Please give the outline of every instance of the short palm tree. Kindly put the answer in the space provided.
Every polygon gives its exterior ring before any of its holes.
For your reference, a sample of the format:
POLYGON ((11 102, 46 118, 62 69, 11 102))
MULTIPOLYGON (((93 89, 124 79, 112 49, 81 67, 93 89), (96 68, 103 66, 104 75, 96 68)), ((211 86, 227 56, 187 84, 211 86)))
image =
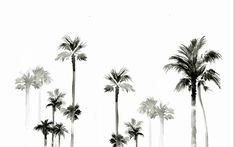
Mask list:
POLYGON ((122 68, 118 73, 116 70, 112 69, 110 74, 106 75, 105 79, 106 78, 109 82, 110 80, 110 84, 105 86, 104 91, 106 92, 110 92, 114 91, 115 93, 115 120, 116 132, 116 136, 118 136, 119 117, 118 110, 118 103, 119 89, 127 91, 125 92, 130 92, 130 91, 134 92, 133 86, 126 82, 132 79, 131 78, 129 75, 127 75, 128 70, 126 68, 122 68))
POLYGON ((74 106, 71 105, 69 106, 65 109, 62 110, 64 115, 72 121, 71 126, 71 142, 70 147, 73 147, 74 143, 74 121, 78 119, 78 117, 81 113, 81 110, 79 109, 79 105, 77 104, 74 106))
MULTIPOLYGON (((52 107, 52 123, 54 129, 55 115, 56 109, 59 109, 59 111, 63 103, 62 99, 65 95, 65 93, 60 92, 59 89, 55 89, 52 93, 52 91, 48 91, 49 96, 50 96, 48 100, 49 100, 49 105, 48 103, 46 107, 52 107)), ((52 147, 54 146, 54 132, 52 132, 52 147)))
POLYGON ((180 73, 183 73, 184 76, 179 82, 176 86, 176 90, 179 91, 186 87, 188 85, 192 85, 190 86, 191 96, 191 130, 192 128, 191 137, 191 145, 192 147, 196 147, 196 101, 197 83, 199 79, 199 78, 205 71, 208 63, 214 62, 217 59, 221 58, 220 54, 212 50, 207 51, 203 54, 200 55, 199 52, 206 42, 205 40, 205 36, 203 36, 203 37, 199 39, 192 39, 189 46, 182 45, 179 47, 178 54, 172 56, 168 59, 175 61, 172 63, 170 63, 164 66, 164 69, 167 71, 171 69, 173 69, 180 73))
POLYGON ((63 136, 64 137, 66 132, 67 134, 68 132, 68 131, 62 123, 58 123, 60 124, 56 124, 54 129, 55 135, 58 135, 58 147, 60 147, 60 137, 63 136))
POLYGON ((30 87, 32 86, 37 87, 37 83, 35 81, 34 76, 31 75, 30 72, 26 72, 28 73, 24 74, 20 77, 15 80, 16 88, 17 89, 21 90, 25 90, 26 93, 25 98, 25 108, 26 106, 25 115, 25 125, 27 129, 29 127, 30 115, 30 108, 29 95, 30 87))
POLYGON ((167 105, 162 103, 161 101, 158 107, 157 105, 156 113, 155 111, 156 114, 154 115, 159 116, 160 124, 160 147, 164 147, 164 119, 169 120, 169 119, 173 119, 174 117, 173 118, 174 111, 173 109, 168 107, 167 105))
POLYGON ((52 122, 48 122, 48 118, 47 120, 41 121, 41 124, 39 124, 33 128, 36 129, 34 130, 41 131, 44 136, 44 147, 48 146, 47 145, 47 136, 49 133, 50 131, 51 133, 52 127, 51 126, 52 122))
POLYGON ((43 69, 45 68, 38 66, 36 68, 32 70, 33 74, 34 74, 35 82, 36 82, 38 86, 36 87, 35 88, 39 90, 38 93, 38 120, 41 120, 41 91, 44 84, 48 84, 51 83, 52 79, 51 80, 50 73, 47 71, 43 69))
POLYGON ((111 139, 109 140, 110 142, 113 146, 114 147, 123 147, 125 143, 126 145, 127 143, 127 139, 125 138, 120 134, 117 135, 113 133, 111 139))
POLYGON ((154 119, 156 114, 155 111, 156 113, 157 106, 156 108, 157 100, 154 100, 154 98, 147 98, 146 100, 141 103, 138 111, 143 114, 146 114, 148 118, 149 122, 149 147, 153 146, 152 145, 152 134, 151 119, 154 119))
POLYGON ((125 123, 125 124, 127 128, 127 132, 128 134, 130 139, 134 138, 134 139, 136 143, 136 147, 138 147, 138 137, 139 135, 144 136, 143 133, 139 132, 143 129, 141 127, 142 121, 136 121, 136 120, 132 118, 131 121, 132 122, 125 123))

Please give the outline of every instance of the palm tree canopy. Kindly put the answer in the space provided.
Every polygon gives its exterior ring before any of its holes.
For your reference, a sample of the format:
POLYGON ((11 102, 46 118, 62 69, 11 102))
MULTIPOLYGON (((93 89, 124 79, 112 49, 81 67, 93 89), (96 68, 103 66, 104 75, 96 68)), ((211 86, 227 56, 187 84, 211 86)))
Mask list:
POLYGON ((75 37, 75 39, 73 40, 68 36, 64 36, 63 39, 64 42, 60 44, 59 48, 63 49, 64 51, 59 53, 55 60, 60 60, 62 61, 67 60, 71 57, 73 57, 77 59, 78 60, 82 61, 86 61, 87 57, 84 53, 81 53, 81 49, 87 46, 86 45, 86 44, 82 42, 81 41, 79 37, 75 37))
POLYGON ((42 131, 43 135, 48 135, 50 131, 51 133, 52 129, 52 126, 51 128, 52 122, 50 122, 52 121, 48 122, 48 119, 45 120, 40 122, 42 123, 40 124, 39 124, 33 128, 35 129, 33 130, 42 131))
POLYGON ((79 109, 79 105, 77 104, 74 106, 71 105, 69 106, 65 109, 62 110, 64 115, 68 117, 66 118, 69 118, 71 121, 73 117, 73 120, 77 120, 79 115, 81 114, 81 110, 79 109))
POLYGON ((31 75, 30 72, 26 72, 28 73, 24 74, 20 77, 15 80, 16 88, 16 89, 23 90, 30 87, 31 86, 36 86, 37 88, 37 83, 35 81, 34 76, 31 75))
POLYGON ((142 130, 141 125, 143 122, 141 121, 136 121, 136 120, 132 118, 131 121, 132 122, 125 123, 126 126, 128 130, 127 131, 128 134, 130 139, 133 137, 134 137, 135 141, 139 135, 144 136, 143 133, 139 132, 142 130))
POLYGON ((113 147, 123 147, 125 143, 126 145, 127 143, 127 138, 125 138, 120 134, 119 133, 116 137, 116 134, 113 133, 111 139, 109 140, 112 145, 113 143, 113 147))
POLYGON ((167 105, 162 103, 161 101, 158 107, 157 105, 156 113, 155 111, 156 115, 155 113, 156 117, 157 115, 161 116, 167 120, 169 119, 173 119, 174 117, 173 118, 174 110, 173 109, 168 107, 167 105))
POLYGON ((146 115, 152 119, 155 117, 155 112, 157 108, 156 106, 157 102, 158 101, 153 99, 155 98, 150 97, 152 98, 147 98, 145 102, 144 100, 140 105, 139 110, 140 113, 145 114, 143 113, 148 114, 146 115))
POLYGON ((64 103, 62 100, 62 99, 66 94, 59 91, 59 89, 55 89, 52 93, 52 91, 48 91, 49 96, 50 96, 48 100, 49 100, 49 105, 48 103, 46 107, 50 107, 49 106, 53 107, 54 112, 56 109, 56 108, 60 109, 62 104, 64 103))
POLYGON ((68 131, 65 126, 61 123, 58 124, 58 122, 55 126, 54 131, 56 135, 60 136, 62 136, 60 135, 65 136, 65 133, 68 133, 68 131))
POLYGON ((206 43, 205 36, 203 36, 203 37, 199 39, 192 39, 190 45, 186 46, 182 44, 179 48, 178 53, 177 55, 174 55, 169 58, 169 60, 173 60, 175 62, 165 65, 164 68, 167 71, 171 69, 173 69, 177 71, 178 72, 182 72, 185 77, 180 80, 176 87, 177 92, 178 91, 190 85, 190 81, 193 79, 197 79, 206 71, 206 67, 207 63, 216 62, 214 61, 222 57, 219 53, 216 52, 211 50, 207 51, 203 54, 200 55, 199 52, 200 50, 204 45, 206 43))
POLYGON ((37 83, 38 87, 35 88, 40 88, 44 83, 47 84, 51 83, 52 80, 50 76, 49 77, 50 73, 47 71, 43 69, 45 68, 38 66, 36 68, 32 70, 33 74, 34 74, 35 82, 37 83))
POLYGON ((123 68, 118 72, 114 69, 111 70, 110 74, 106 75, 105 78, 110 81, 110 84, 105 86, 104 91, 106 92, 110 92, 114 91, 114 88, 117 87, 121 88, 121 89, 126 91, 127 92, 131 91, 133 92, 135 91, 132 86, 128 83, 125 82, 130 81, 131 81, 131 77, 128 75, 127 74, 128 70, 125 68, 123 68))

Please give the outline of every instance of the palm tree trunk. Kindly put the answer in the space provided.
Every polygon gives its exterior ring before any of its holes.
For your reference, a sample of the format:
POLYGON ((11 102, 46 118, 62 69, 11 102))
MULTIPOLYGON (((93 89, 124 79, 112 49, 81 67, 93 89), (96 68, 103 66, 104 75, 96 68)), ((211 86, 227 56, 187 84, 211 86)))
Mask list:
POLYGON ((26 97, 25 104, 26 108, 25 115, 25 125, 27 129, 29 126, 30 114, 30 110, 29 95, 29 87, 26 87, 25 92, 26 90, 26 97))
POLYGON ((149 120, 149 147, 152 147, 152 133, 151 122, 151 118, 149 117, 148 116, 149 120))
POLYGON ((160 124, 160 147, 164 147, 164 117, 163 116, 159 116, 160 124))
POLYGON ((191 147, 195 147, 197 146, 196 143, 196 132, 197 134, 196 125, 196 79, 192 79, 192 90, 191 99, 192 97, 191 104, 191 130, 192 128, 191 137, 191 147))
MULTIPOLYGON (((55 110, 52 106, 52 124, 53 130, 54 128, 54 120, 55 114, 55 110)), ((52 132, 52 142, 51 143, 52 147, 54 147, 54 130, 52 132)))
POLYGON ((118 107, 118 101, 119 87, 116 87, 115 90, 115 115, 116 121, 115 119, 116 131, 116 136, 118 136, 118 132, 119 120, 118 107))
POLYGON ((201 88, 202 87, 198 86, 198 93, 199 99, 203 112, 204 119, 205 129, 205 147, 208 147, 208 130, 206 116, 204 107, 202 102, 201 93, 201 88))
POLYGON ((137 135, 135 142, 136 140, 136 147, 138 147, 138 137, 137 135))
POLYGON ((48 146, 47 145, 47 137, 48 136, 44 135, 44 147, 48 146))
MULTIPOLYGON (((75 82, 76 78, 75 80, 76 76, 75 78, 76 74, 76 62, 75 57, 76 56, 72 55, 72 68, 73 72, 72 87, 72 105, 74 108, 75 104, 75 82)), ((70 146, 73 147, 74 145, 74 129, 73 127, 74 123, 74 119, 72 116, 71 123, 71 142, 70 146)))
POLYGON ((72 120, 71 125, 71 138, 70 147, 73 147, 74 145, 74 122, 72 120))
POLYGON ((42 121, 41 120, 41 86, 38 91, 38 122, 42 121))
POLYGON ((60 147, 60 134, 58 137, 58 147, 60 147))

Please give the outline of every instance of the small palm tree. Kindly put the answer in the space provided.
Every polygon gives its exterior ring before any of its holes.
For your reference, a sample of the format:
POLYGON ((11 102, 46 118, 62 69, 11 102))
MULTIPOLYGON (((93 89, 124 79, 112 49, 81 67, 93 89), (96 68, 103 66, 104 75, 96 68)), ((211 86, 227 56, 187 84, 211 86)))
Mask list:
POLYGON ((35 88, 39 90, 38 93, 38 120, 41 120, 41 91, 44 84, 48 84, 51 83, 52 79, 51 80, 50 73, 47 71, 43 69, 45 68, 38 66, 36 68, 32 70, 33 74, 34 74, 35 82, 36 82, 38 86, 36 87, 35 88))
POLYGON ((48 118, 47 120, 41 121, 41 124, 39 124, 33 128, 36 129, 34 130, 41 131, 44 136, 44 147, 48 146, 47 145, 47 136, 49 133, 50 131, 51 133, 52 127, 51 126, 52 122, 48 122, 48 118))
POLYGON ((174 117, 173 118, 174 111, 173 109, 168 107, 167 105, 162 103, 161 101, 158 107, 157 105, 157 108, 155 112, 156 113, 155 116, 159 116, 160 124, 160 147, 164 147, 164 119, 169 120, 169 119, 173 119, 174 117))
POLYGON ((132 118, 131 120, 132 121, 124 124, 126 125, 128 130, 127 131, 128 134, 130 139, 134 137, 134 139, 136 143, 136 147, 138 147, 138 137, 139 135, 144 136, 143 133, 139 132, 143 129, 141 127, 142 121, 136 121, 136 120, 132 118))
POLYGON ((143 114, 146 114, 148 118, 149 122, 149 147, 153 146, 152 145, 152 134, 151 119, 154 119, 156 114, 155 111, 156 113, 157 106, 156 108, 157 100, 154 100, 154 98, 147 98, 146 100, 141 103, 138 111, 143 114))
POLYGON ((68 132, 68 131, 62 123, 57 124, 55 126, 55 130, 54 128, 55 135, 58 135, 58 147, 60 147, 60 137, 63 136, 64 137, 66 132, 67 134, 68 132))
POLYGON ((16 89, 21 90, 25 90, 26 93, 25 98, 25 108, 26 106, 25 115, 25 125, 27 129, 29 127, 30 115, 30 108, 29 95, 30 87, 33 86, 37 87, 37 82, 36 84, 34 77, 29 73, 31 72, 26 72, 28 73, 24 74, 20 77, 15 80, 16 88, 16 89))
POLYGON ((81 110, 79 109, 79 105, 77 104, 74 106, 71 105, 69 106, 65 109, 62 110, 64 115, 72 121, 71 126, 71 142, 70 146, 73 147, 74 143, 74 121, 78 119, 78 117, 81 113, 81 110))
MULTIPOLYGON (((62 99, 65 95, 65 93, 60 92, 59 89, 55 89, 54 92, 50 91, 48 91, 49 96, 50 96, 48 100, 49 100, 49 105, 48 103, 46 107, 52 107, 52 121, 53 123, 52 124, 54 129, 55 115, 56 109, 59 109, 59 111, 63 103, 62 99)), ((52 132, 52 147, 54 146, 54 132, 52 132)))
POLYGON ((164 66, 164 69, 167 71, 171 69, 173 69, 180 73, 183 73, 184 76, 179 82, 176 86, 176 90, 179 91, 190 85, 191 97, 191 126, 192 130, 191 137, 191 145, 192 147, 196 147, 196 101, 197 83, 202 74, 205 72, 208 63, 214 62, 217 59, 221 58, 220 54, 212 50, 207 51, 203 54, 200 55, 199 52, 206 42, 205 40, 205 36, 203 36, 203 37, 199 39, 195 39, 191 40, 189 47, 182 44, 179 48, 178 53, 179 54, 171 56, 169 59, 175 61, 172 63, 170 63, 164 66))
POLYGON ((113 146, 114 147, 123 147, 125 143, 126 145, 127 143, 127 139, 125 138, 120 134, 117 135, 113 133, 111 139, 109 140, 110 142, 113 146))
POLYGON ((115 93, 115 115, 116 121, 115 119, 116 132, 116 136, 118 136, 119 117, 118 110, 118 102, 119 90, 121 89, 127 91, 125 92, 130 92, 130 91, 134 92, 133 86, 126 82, 132 79, 131 78, 129 75, 127 75, 128 70, 126 68, 122 68, 118 73, 116 70, 112 69, 110 74, 106 75, 106 77, 105 78, 110 81, 110 84, 105 86, 104 91, 106 92, 110 92, 114 91, 115 93))

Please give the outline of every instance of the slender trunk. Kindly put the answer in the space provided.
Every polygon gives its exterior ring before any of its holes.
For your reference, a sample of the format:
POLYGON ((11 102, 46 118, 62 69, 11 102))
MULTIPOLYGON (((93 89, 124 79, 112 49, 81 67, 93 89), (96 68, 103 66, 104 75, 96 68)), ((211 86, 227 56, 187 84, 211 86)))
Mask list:
POLYGON ((116 137, 118 135, 118 131, 119 121, 118 106, 118 101, 119 87, 116 87, 115 90, 115 115, 116 121, 115 119, 116 131, 116 137))
POLYGON ((192 97, 191 104, 191 130, 192 128, 191 137, 191 147, 195 147, 197 146, 196 143, 196 132, 197 134, 196 125, 196 79, 192 79, 192 90, 191 99, 192 97))
POLYGON ((25 92, 26 90, 26 97, 25 104, 26 108, 25 113, 25 123, 26 129, 28 129, 30 122, 29 124, 30 116, 30 110, 29 95, 29 89, 31 88, 27 87, 26 86, 25 92))
POLYGON ((160 124, 160 147, 164 147, 164 117, 163 116, 159 116, 160 124))
POLYGON ((148 116, 149 120, 149 147, 152 147, 152 132, 151 129, 152 131, 151 124, 151 118, 149 117, 148 116))
POLYGON ((60 134, 58 137, 58 147, 60 147, 60 134))
POLYGON ((73 74, 72 79, 73 77, 72 82, 72 106, 76 105, 75 104, 75 82, 76 78, 75 80, 76 76, 76 66, 75 57, 73 54, 72 59, 72 64, 73 74))
POLYGON ((72 120, 71 125, 71 138, 70 147, 73 147, 74 145, 74 122, 72 120))
POLYGON ((135 140, 136 142, 136 147, 138 147, 138 136, 137 135, 135 140))
POLYGON ((38 122, 42 121, 41 120, 41 86, 38 91, 38 122))
POLYGON ((53 129, 52 134, 52 139, 51 146, 54 147, 54 122, 55 112, 55 108, 52 107, 52 125, 53 129))
POLYGON ((47 137, 48 136, 44 135, 44 147, 47 147, 47 137))
POLYGON ((208 130, 206 116, 204 107, 202 102, 201 93, 201 88, 202 87, 198 86, 198 93, 199 99, 203 112, 204 119, 205 129, 205 147, 208 147, 208 130))

